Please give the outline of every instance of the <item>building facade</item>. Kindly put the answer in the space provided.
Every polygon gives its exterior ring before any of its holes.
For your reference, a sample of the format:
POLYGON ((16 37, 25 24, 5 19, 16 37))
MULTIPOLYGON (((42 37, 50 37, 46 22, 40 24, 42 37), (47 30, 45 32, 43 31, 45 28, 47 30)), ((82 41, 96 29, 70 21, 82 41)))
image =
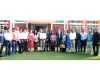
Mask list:
POLYGON ((52 30, 56 32, 59 28, 62 30, 67 30, 65 31, 73 29, 76 30, 74 29, 79 29, 81 32, 81 29, 85 29, 86 33, 88 30, 92 30, 93 33, 93 29, 96 29, 94 28, 98 29, 99 33, 100 31, 100 21, 98 20, 58 20, 54 21, 50 20, 27 20, 23 21, 19 20, 21 21, 16 20, 13 22, 9 20, 0 20, 0 29, 4 29, 9 28, 11 29, 15 27, 18 27, 22 29, 26 29, 26 28, 34 30, 39 30, 41 28, 47 28, 48 30, 52 30))

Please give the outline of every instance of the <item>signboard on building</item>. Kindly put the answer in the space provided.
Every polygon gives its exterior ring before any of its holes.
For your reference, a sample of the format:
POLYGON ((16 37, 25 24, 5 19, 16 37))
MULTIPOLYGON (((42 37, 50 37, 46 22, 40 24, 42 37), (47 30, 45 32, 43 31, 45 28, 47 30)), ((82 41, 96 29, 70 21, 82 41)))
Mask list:
POLYGON ((64 20, 56 20, 55 23, 64 23, 64 20))
POLYGON ((17 22, 24 22, 24 20, 14 20, 17 22))

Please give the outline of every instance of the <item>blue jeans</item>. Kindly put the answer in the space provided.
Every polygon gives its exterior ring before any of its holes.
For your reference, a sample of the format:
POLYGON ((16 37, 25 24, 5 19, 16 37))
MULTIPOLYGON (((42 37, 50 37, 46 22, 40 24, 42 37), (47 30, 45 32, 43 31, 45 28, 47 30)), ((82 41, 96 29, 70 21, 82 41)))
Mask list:
POLYGON ((3 45, 3 43, 0 43, 0 48, 1 46, 0 51, 0 55, 2 55, 3 45))
POLYGON ((75 40, 75 51, 78 52, 80 51, 80 40, 75 40))
POLYGON ((12 41, 12 54, 15 54, 16 52, 17 45, 17 41, 13 40, 12 41))
POLYGON ((6 40, 5 42, 6 48, 6 56, 10 55, 10 51, 11 45, 11 41, 6 40))

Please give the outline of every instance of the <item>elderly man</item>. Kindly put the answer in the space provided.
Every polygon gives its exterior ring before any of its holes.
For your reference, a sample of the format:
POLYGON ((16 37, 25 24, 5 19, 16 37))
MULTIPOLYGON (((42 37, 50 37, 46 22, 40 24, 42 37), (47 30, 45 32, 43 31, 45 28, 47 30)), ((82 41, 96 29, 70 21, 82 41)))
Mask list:
POLYGON ((90 49, 90 55, 92 55, 92 46, 93 48, 92 44, 92 39, 93 41, 92 37, 93 39, 93 35, 90 29, 87 35, 87 47, 91 48, 90 49))
POLYGON ((76 36, 76 32, 72 29, 70 33, 70 37, 71 45, 71 52, 75 52, 75 42, 76 36))

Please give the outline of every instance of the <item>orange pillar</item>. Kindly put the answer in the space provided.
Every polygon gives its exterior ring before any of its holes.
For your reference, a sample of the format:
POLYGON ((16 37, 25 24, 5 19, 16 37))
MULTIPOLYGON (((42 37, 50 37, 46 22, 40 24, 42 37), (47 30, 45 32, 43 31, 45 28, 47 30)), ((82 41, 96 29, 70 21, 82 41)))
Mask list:
POLYGON ((85 32, 88 32, 87 20, 85 20, 85 32))
POLYGON ((83 20, 83 28, 86 33, 87 31, 87 21, 85 20, 83 20))
POLYGON ((54 22, 53 20, 51 23, 51 30, 53 30, 53 26, 54 22))
POLYGON ((70 20, 68 20, 67 29, 68 30, 70 30, 70 20))
POLYGON ((8 20, 8 28, 10 28, 10 20, 8 20))

